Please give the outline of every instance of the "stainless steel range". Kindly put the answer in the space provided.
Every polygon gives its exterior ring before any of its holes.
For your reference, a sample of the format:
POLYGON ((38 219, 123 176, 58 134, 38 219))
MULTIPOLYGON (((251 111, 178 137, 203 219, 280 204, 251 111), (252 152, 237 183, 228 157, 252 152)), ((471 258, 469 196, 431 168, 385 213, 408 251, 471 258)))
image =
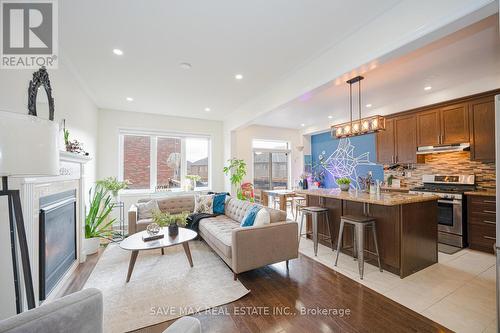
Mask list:
POLYGON ((430 194, 439 196, 438 205, 438 242, 458 247, 464 247, 467 245, 465 203, 463 202, 464 198, 464 192, 475 189, 475 175, 422 175, 423 187, 416 187, 411 189, 409 193, 420 194, 430 194))

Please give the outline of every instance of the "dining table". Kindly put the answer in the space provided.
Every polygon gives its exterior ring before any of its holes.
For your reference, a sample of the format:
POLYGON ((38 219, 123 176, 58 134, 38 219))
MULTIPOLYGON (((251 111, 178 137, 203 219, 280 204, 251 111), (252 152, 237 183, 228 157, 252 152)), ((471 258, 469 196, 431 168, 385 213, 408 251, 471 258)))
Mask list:
POLYGON ((263 190, 262 193, 262 205, 267 206, 268 206, 269 202, 269 197, 273 198, 278 198, 279 200, 279 209, 283 211, 287 211, 287 199, 290 197, 294 198, 297 194, 294 190, 282 189, 277 189, 275 190, 263 190))

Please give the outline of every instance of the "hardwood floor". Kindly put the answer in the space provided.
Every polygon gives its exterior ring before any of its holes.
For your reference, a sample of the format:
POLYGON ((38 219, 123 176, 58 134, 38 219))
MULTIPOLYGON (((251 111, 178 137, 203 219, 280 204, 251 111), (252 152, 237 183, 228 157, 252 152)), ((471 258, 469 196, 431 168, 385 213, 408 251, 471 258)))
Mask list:
MULTIPOLYGON (((302 255, 297 259, 291 261, 287 272, 285 262, 240 274, 239 279, 251 292, 238 301, 213 309, 208 313, 203 312, 193 315, 202 322, 203 332, 450 332, 447 329, 413 311, 408 309, 313 260, 302 255), (313 311, 324 309, 350 310, 350 314, 342 316, 332 313, 326 315, 314 313, 300 314, 303 308, 313 311), (290 311, 292 315, 277 314, 272 316, 273 310, 290 311), (253 314, 241 315, 244 311, 248 313, 252 308, 253 314), (270 310, 271 314, 265 312, 270 310)), ((63 294, 68 294, 81 289, 97 262, 102 252, 89 257, 87 261, 79 267, 65 287, 63 294)), ((141 329, 133 332, 148 333, 161 332, 172 323, 167 322, 141 329)))

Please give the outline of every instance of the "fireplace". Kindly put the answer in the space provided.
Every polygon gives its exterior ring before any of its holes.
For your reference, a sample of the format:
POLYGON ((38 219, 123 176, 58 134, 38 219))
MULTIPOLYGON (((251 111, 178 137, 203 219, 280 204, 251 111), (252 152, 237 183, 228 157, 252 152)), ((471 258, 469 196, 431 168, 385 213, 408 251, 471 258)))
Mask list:
POLYGON ((39 297, 41 301, 46 299, 50 293, 74 263, 77 257, 76 201, 76 190, 72 190, 41 197, 39 200, 40 207, 39 216, 39 297))

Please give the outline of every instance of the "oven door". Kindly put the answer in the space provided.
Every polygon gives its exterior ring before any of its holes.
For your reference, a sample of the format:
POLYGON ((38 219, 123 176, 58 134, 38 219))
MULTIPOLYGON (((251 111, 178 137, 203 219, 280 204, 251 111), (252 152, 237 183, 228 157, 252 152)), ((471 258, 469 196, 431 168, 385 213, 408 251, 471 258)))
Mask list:
POLYGON ((462 212, 462 202, 459 200, 444 199, 440 199, 438 202, 438 230, 441 231, 458 235, 463 235, 462 212))

